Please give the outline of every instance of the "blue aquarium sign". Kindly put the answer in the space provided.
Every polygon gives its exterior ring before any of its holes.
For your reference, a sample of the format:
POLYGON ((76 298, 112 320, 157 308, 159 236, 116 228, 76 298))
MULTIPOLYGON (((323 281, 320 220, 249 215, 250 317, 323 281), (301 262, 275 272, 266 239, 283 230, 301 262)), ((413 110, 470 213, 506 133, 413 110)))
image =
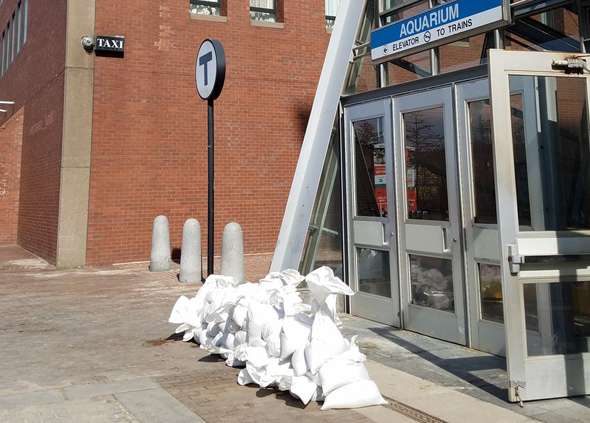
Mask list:
POLYGON ((438 46, 510 24, 509 1, 505 0, 456 0, 444 4, 412 17, 398 21, 373 31, 371 35, 371 56, 373 63, 377 64, 438 46))

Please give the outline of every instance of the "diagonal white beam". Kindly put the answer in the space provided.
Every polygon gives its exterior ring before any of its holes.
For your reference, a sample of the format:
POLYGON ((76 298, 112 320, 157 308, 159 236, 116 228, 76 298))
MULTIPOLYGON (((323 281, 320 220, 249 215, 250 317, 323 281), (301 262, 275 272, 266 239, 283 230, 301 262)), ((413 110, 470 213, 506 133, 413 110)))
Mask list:
POLYGON ((356 36, 366 1, 354 0, 342 0, 339 7, 326 55, 301 150, 271 266, 271 271, 279 271, 290 268, 297 270, 301 256, 328 145, 351 58, 356 36))

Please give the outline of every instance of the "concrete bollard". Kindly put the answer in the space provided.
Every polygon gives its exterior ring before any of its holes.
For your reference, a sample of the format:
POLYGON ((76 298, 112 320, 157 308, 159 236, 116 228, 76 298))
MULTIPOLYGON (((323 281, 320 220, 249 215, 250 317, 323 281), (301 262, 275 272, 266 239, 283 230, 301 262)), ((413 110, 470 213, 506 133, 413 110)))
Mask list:
POLYGON ((166 216, 160 215, 155 218, 153 223, 152 242, 150 261, 150 272, 163 272, 171 269, 170 237, 169 230, 169 223, 166 216))
POLYGON ((238 223, 232 222, 226 225, 223 232, 222 241, 222 246, 220 264, 220 274, 223 276, 231 276, 235 278, 238 283, 243 283, 247 280, 245 278, 244 263, 243 240, 243 234, 241 226, 238 223))
POLYGON ((183 227, 180 266, 179 281, 184 283, 197 282, 201 282, 202 276, 201 238, 201 230, 199 222, 196 219, 192 218, 186 221, 183 227))

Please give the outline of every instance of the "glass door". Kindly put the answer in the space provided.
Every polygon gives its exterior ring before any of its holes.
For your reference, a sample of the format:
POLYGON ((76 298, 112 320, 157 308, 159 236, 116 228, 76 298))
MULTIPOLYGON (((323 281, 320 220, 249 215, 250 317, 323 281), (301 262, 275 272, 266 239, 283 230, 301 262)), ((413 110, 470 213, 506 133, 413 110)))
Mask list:
POLYGON ((344 110, 344 140, 346 189, 345 194, 346 199, 348 244, 347 265, 350 284, 355 294, 351 299, 351 313, 367 319, 400 327, 395 238, 395 225, 391 224, 395 215, 393 188, 392 133, 390 100, 379 100, 371 103, 349 107, 344 110))
POLYGON ((491 51, 489 61, 499 239, 501 248, 500 263, 503 293, 507 364, 510 401, 518 401, 590 394, 590 145, 588 107, 589 92, 587 59, 574 57, 569 53, 491 51), (532 125, 533 131, 525 129, 532 123, 526 117, 535 116, 532 125), (522 86, 522 94, 515 93, 522 86))
POLYGON ((398 191, 399 241, 399 261, 404 328, 438 338, 461 344, 466 344, 462 258, 462 235, 460 220, 457 161, 457 151, 454 132, 454 121, 451 86, 394 98, 394 123, 395 129, 398 191))
MULTIPOLYGON (((456 85, 456 96, 459 145, 461 166, 462 212, 465 237, 465 263, 469 309, 470 346, 476 349, 505 357, 505 343, 503 301, 500 260, 498 221, 496 203, 492 134, 492 115, 489 94, 489 80, 485 78, 456 85)), ((525 110, 521 108, 515 110, 513 121, 518 124, 518 130, 528 139, 534 139, 536 132, 536 109, 531 107, 525 110)), ((510 86, 510 95, 514 98, 519 98, 527 104, 534 103, 535 86, 520 79, 510 86)), ((540 180, 539 170, 537 166, 533 180, 540 180)))

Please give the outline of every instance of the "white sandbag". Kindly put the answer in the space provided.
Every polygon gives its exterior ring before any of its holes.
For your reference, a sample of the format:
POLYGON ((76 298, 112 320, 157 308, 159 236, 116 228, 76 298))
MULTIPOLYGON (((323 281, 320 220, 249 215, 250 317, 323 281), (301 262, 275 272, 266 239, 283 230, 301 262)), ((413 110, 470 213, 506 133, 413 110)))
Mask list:
POLYGON ((328 316, 320 310, 315 316, 311 332, 311 340, 305 350, 305 356, 309 369, 312 373, 316 373, 323 364, 329 360, 350 348, 350 343, 344 339, 341 333, 329 316, 328 316))
POLYGON ((218 323, 214 322, 212 322, 207 325, 207 330, 208 336, 213 337, 215 337, 221 330, 218 323))
POLYGON ((321 306, 325 301, 326 297, 330 294, 335 294, 354 295, 353 291, 340 279, 334 275, 332 269, 326 266, 323 266, 308 274, 305 279, 310 290, 313 296, 321 306))
POLYGON ((216 347, 217 347, 221 346, 223 341, 224 333, 220 331, 217 334, 213 339, 211 343, 216 347))
POLYGON ((276 311, 272 306, 255 301, 251 301, 249 305, 247 316, 247 321, 248 344, 253 345, 256 340, 262 338, 262 330, 265 324, 279 320, 279 317, 276 311))
POLYGON ((184 296, 180 296, 174 305, 170 315, 169 320, 168 318, 169 323, 178 324, 182 324, 187 322, 189 309, 189 302, 190 302, 189 298, 183 295, 184 296))
POLYGON ((319 370, 319 374, 321 382, 321 386, 325 395, 329 395, 333 391, 345 385, 362 380, 370 380, 370 377, 363 363, 347 359, 339 356, 324 363, 319 370))
POLYGON ((269 357, 264 347, 253 347, 247 346, 241 349, 240 355, 236 354, 241 361, 244 361, 250 364, 255 368, 260 369, 264 368, 269 362, 269 357))
POLYGON ((226 349, 233 351, 234 350, 235 336, 233 333, 228 332, 224 332, 223 336, 220 341, 221 342, 221 346, 225 348, 226 349))
POLYGON ((235 355, 234 352, 231 352, 227 354, 227 358, 225 362, 226 366, 237 368, 243 368, 246 366, 246 362, 238 360, 235 355))
POLYGON ((200 329, 188 324, 188 323, 184 323, 186 324, 180 326, 177 330, 177 333, 180 333, 180 329, 183 329, 184 332, 183 337, 183 341, 187 342, 193 339, 196 333, 196 332, 200 329))
POLYGON ((247 332, 243 330, 239 330, 235 335, 234 340, 234 349, 239 346, 247 343, 247 332))
POLYGON ((281 335, 282 327, 284 320, 278 320, 269 322, 264 325, 261 333, 262 339, 267 343, 266 348, 269 356, 279 358, 281 355, 281 335))
POLYGON ((280 334, 280 358, 284 360, 291 356, 295 351, 297 349, 308 342, 311 334, 311 325, 304 323, 297 319, 289 317, 285 318, 282 326, 282 330, 280 334))
POLYGON ((291 363, 294 370, 294 374, 299 377, 304 376, 309 370, 305 356, 305 350, 308 344, 308 343, 303 346, 299 348, 292 354, 291 359, 291 363))
POLYGON ((240 299, 234 308, 231 317, 234 322, 241 328, 244 328, 247 317, 248 307, 248 302, 244 299, 240 299))
POLYGON ((201 328, 203 329, 198 330, 195 337, 195 340, 197 340, 198 344, 201 345, 205 344, 207 341, 208 334, 206 328, 201 328))
POLYGON ((284 286, 283 282, 280 278, 280 272, 272 272, 258 282, 261 289, 268 291, 276 290, 284 286))
POLYGON ((306 405, 311 401, 318 388, 310 379, 305 376, 300 377, 293 377, 291 386, 289 390, 292 396, 302 401, 306 405))
POLYGON ((277 358, 272 357, 268 359, 268 363, 259 373, 260 377, 260 381, 259 383, 261 387, 277 386, 280 380, 285 377, 293 377, 293 370, 289 362, 282 362, 277 358))
POLYGON ((278 379, 277 384, 277 389, 281 391, 289 391, 291 388, 292 384, 293 376, 283 376, 278 379))
POLYGON ((381 395, 377 386, 372 380, 361 380, 343 386, 333 391, 325 397, 324 403, 320 410, 325 410, 339 408, 357 408, 378 405, 382 405, 387 403, 381 395))
POLYGON ((242 386, 255 383, 253 379, 250 375, 246 367, 239 372, 238 376, 237 383, 242 386))
POLYGON ((297 270, 293 269, 287 269, 279 273, 280 277, 283 282, 285 286, 291 286, 295 288, 305 279, 297 270))
POLYGON ((320 386, 321 388, 321 380, 319 376, 319 372, 317 373, 312 373, 309 371, 304 375, 307 377, 317 386, 320 386))

